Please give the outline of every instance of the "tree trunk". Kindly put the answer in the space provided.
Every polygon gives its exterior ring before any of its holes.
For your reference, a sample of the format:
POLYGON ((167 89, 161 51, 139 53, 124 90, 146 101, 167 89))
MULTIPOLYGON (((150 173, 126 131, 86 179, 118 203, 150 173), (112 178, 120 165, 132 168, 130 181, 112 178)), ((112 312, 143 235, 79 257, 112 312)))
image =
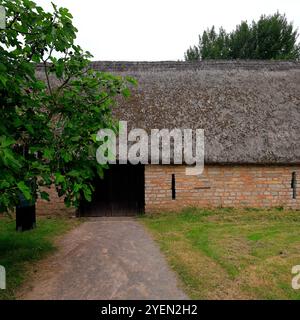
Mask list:
POLYGON ((16 209, 16 231, 22 232, 28 230, 34 229, 36 226, 36 211, 35 204, 34 204, 30 206, 18 206, 16 209))

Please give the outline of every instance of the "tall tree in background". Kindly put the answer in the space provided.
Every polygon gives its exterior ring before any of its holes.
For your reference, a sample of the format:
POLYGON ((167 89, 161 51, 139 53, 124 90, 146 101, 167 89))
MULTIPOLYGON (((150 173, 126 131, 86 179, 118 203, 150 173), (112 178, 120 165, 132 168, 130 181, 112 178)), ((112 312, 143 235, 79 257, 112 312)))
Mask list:
POLYGON ((281 60, 286 59, 295 60, 300 58, 300 47, 297 43, 298 31, 294 28, 293 23, 288 22, 286 16, 278 13, 268 16, 262 15, 258 22, 253 21, 250 25, 244 21, 239 25, 231 33, 227 33, 222 27, 217 34, 214 27, 203 32, 202 36, 199 36, 199 45, 191 47, 185 52, 185 60, 191 61, 195 60, 214 59, 270 59, 281 60))
POLYGON ((28 0, 0 0, 0 4, 6 8, 6 28, 0 31, 0 212, 6 212, 25 202, 34 205, 37 197, 48 199, 47 187, 54 185, 59 195, 64 198, 66 205, 78 205, 82 196, 89 200, 93 189, 91 182, 96 175, 102 175, 104 167, 96 162, 96 150, 100 144, 96 140, 96 132, 102 128, 110 128, 116 131, 116 125, 111 115, 111 108, 115 101, 115 96, 121 94, 129 96, 128 86, 134 79, 118 77, 105 72, 96 72, 90 68, 91 53, 82 50, 75 42, 77 30, 72 23, 72 16, 66 8, 59 8, 53 4, 53 12, 45 12, 43 8, 28 0), (37 77, 36 68, 38 63, 43 79, 37 77))

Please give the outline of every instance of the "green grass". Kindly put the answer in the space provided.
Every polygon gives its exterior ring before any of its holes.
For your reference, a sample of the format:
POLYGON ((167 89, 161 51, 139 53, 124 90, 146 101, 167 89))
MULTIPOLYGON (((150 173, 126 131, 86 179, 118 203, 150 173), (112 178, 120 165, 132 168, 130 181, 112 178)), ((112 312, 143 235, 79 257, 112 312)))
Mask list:
POLYGON ((37 228, 33 230, 21 233, 15 231, 15 221, 12 219, 0 217, 0 264, 6 268, 6 274, 7 280, 6 284, 7 290, 0 290, 0 300, 7 299, 15 299, 15 294, 18 289, 27 278, 29 273, 30 267, 33 263, 41 259, 51 252, 55 251, 54 239, 58 236, 66 232, 79 223, 77 219, 57 218, 40 218, 37 222, 37 228))
POLYGON ((178 274, 186 291, 191 298, 198 299, 300 299, 300 290, 293 290, 291 286, 292 275, 291 270, 294 265, 300 265, 300 211, 286 211, 279 208, 270 210, 244 209, 246 210, 220 209, 212 210, 188 209, 180 213, 166 213, 159 215, 145 216, 140 219, 150 230, 160 245, 170 264, 178 274))

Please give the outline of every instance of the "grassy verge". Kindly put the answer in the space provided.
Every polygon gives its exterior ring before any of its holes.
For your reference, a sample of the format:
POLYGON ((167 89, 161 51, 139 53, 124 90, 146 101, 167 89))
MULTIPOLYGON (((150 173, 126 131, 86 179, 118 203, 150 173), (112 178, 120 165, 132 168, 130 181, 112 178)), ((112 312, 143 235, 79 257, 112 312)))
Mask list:
POLYGON ((189 209, 179 213, 173 213, 151 216, 145 216, 140 219, 150 230, 159 243, 171 266, 177 273, 190 297, 196 299, 300 299, 300 290, 294 290, 291 286, 292 275, 291 270, 294 265, 300 265, 300 211, 266 210, 243 210, 225 209, 209 210, 189 209))
POLYGON ((34 230, 21 233, 17 233, 15 230, 15 221, 11 219, 0 217, 0 264, 6 268, 6 290, 0 290, 0 300, 7 299, 14 299, 16 291, 21 285, 28 275, 30 264, 39 260, 55 250, 54 239, 58 236, 68 231, 80 223, 77 219, 57 218, 40 218, 37 223, 37 228, 34 230))

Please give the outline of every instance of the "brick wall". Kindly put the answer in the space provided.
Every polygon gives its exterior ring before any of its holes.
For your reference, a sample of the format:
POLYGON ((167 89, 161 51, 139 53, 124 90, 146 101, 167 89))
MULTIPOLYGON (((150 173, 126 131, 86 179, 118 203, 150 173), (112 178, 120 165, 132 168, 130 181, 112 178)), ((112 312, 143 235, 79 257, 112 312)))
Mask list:
MULTIPOLYGON (((300 166, 295 167, 291 166, 234 166, 206 165, 202 176, 189 176, 185 175, 185 166, 159 165, 146 165, 145 170, 145 213, 176 210, 191 206, 207 207, 282 207, 300 209, 300 166), (297 172, 298 187, 296 199, 292 199, 291 179, 293 171, 297 172), (175 174, 175 183, 176 199, 172 201, 172 174, 175 174)), ((75 215, 75 208, 65 208, 63 199, 58 197, 54 188, 47 191, 50 193, 50 202, 39 199, 37 203, 37 215, 75 215)))
POLYGON ((50 188, 52 189, 45 189, 45 191, 49 193, 50 197, 50 201, 49 202, 45 200, 39 199, 38 200, 36 205, 36 209, 37 215, 74 215, 75 213, 75 209, 73 208, 66 208, 63 198, 59 198, 56 191, 54 187, 50 188))
POLYGON ((289 166, 232 166, 210 165, 205 166, 204 173, 200 176, 189 176, 185 175, 185 166, 150 165, 145 167, 145 212, 158 212, 164 210, 179 210, 187 206, 211 207, 284 207, 300 209, 300 166, 295 167, 289 166), (298 187, 296 199, 292 199, 291 179, 293 170, 297 172, 298 187), (172 201, 172 174, 175 174, 176 199, 172 201))

